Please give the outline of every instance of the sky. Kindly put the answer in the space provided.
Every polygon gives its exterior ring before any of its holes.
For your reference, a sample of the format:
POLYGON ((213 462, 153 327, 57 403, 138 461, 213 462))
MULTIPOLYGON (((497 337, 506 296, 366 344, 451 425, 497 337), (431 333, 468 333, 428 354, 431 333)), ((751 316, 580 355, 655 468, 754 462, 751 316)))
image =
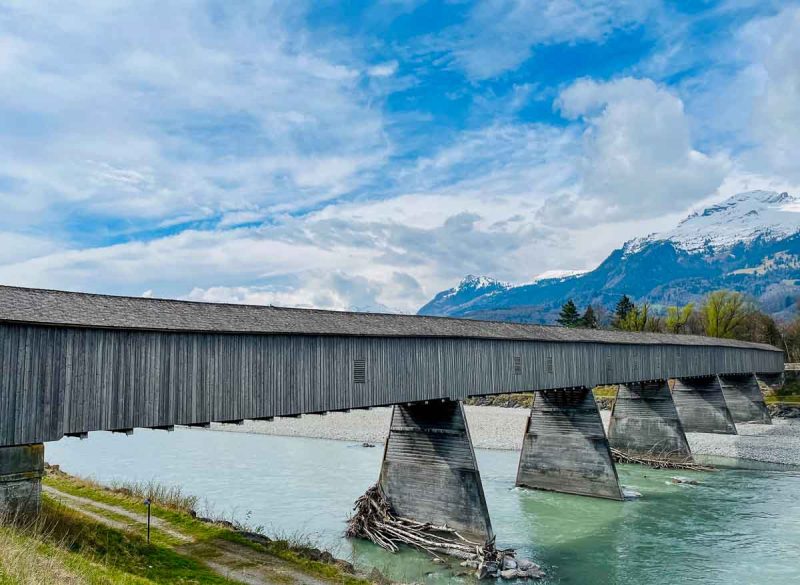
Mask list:
POLYGON ((474 273, 521 284, 546 271, 592 269, 627 239, 670 228, 689 212, 739 192, 759 188, 800 193, 800 3, 763 0, 660 2, 645 0, 512 0, 236 1, 0 0, 0 284, 119 294, 340 309, 414 312, 437 292, 474 273))

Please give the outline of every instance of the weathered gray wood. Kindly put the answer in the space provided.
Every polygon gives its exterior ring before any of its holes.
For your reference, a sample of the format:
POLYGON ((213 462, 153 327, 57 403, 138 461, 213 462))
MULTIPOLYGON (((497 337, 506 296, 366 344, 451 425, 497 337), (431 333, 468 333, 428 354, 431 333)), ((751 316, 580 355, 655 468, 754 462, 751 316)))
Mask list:
POLYGON ((574 390, 548 390, 536 392, 521 452, 516 485, 559 492, 620 500, 623 498, 601 417, 591 390, 582 388, 574 390))
POLYGON ((73 328, 0 323, 0 446, 52 441, 71 433, 259 418, 369 407, 438 398, 462 399, 466 396, 585 386, 683 376, 782 371, 782 353, 759 348, 617 344, 603 343, 450 338, 359 337, 168 332, 73 328), (366 359, 366 383, 353 383, 353 363, 356 358, 366 359), (521 371, 515 373, 515 357, 520 357, 521 371))
POLYGON ((727 434, 737 434, 736 426, 726 403, 719 380, 717 376, 697 378, 684 378, 674 380, 672 390, 673 399, 685 432, 693 432, 727 434))
POLYGON ((609 425, 608 438, 611 447, 628 454, 649 456, 682 461, 691 459, 691 452, 666 379, 654 382, 626 384, 620 384, 614 404, 609 425))
POLYGON ((97 430, 149 428, 344 410, 440 398, 460 399, 474 395, 563 388, 701 375, 782 372, 783 354, 771 346, 699 337, 585 330, 424 317, 286 309, 105 296, 0 286, 0 446, 36 443, 97 430))
POLYGON ((382 491, 397 515, 437 525, 446 525, 481 539, 489 539, 493 533, 478 469, 461 403, 453 401, 434 401, 427 403, 394 406, 389 437, 386 444, 379 482, 382 491))
POLYGON ((720 375, 719 379, 725 400, 733 419, 737 424, 746 422, 762 424, 773 424, 765 403, 764 398, 755 375, 750 374, 743 375, 720 375))

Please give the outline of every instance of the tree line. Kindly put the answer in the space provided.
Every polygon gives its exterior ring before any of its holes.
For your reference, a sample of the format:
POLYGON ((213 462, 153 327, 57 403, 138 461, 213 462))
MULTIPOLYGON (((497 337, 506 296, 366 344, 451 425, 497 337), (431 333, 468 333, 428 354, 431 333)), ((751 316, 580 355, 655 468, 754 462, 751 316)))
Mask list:
POLYGON ((626 295, 622 295, 611 313, 601 306, 589 304, 582 314, 571 298, 563 304, 556 323, 566 327, 615 329, 622 331, 691 334, 772 344, 785 350, 788 360, 793 362, 800 361, 800 311, 791 321, 778 323, 769 315, 760 310, 754 301, 739 292, 727 290, 718 290, 708 294, 700 302, 666 307, 666 310, 657 311, 647 302, 636 304, 626 295))

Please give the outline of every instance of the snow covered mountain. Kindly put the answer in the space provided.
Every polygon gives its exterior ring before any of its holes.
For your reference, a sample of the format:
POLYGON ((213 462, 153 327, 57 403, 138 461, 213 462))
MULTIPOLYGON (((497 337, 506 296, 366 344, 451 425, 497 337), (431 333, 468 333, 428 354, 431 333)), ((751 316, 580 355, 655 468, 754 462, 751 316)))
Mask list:
POLYGON ((717 205, 706 209, 701 213, 694 213, 685 219, 672 231, 662 234, 655 234, 626 243, 624 249, 626 254, 633 254, 656 241, 670 241, 677 249, 692 253, 711 254, 729 249, 738 244, 748 244, 758 239, 779 240, 795 234, 800 228, 800 199, 787 194, 765 191, 752 191, 736 195, 717 205))
POLYGON ((420 314, 551 323, 565 299, 572 298, 581 306, 591 303, 612 307, 621 294, 627 294, 637 300, 647 300, 655 305, 681 304, 695 300, 712 290, 727 288, 743 292, 757 299, 765 310, 779 317, 793 311, 795 299, 800 297, 800 199, 787 193, 752 191, 733 196, 721 203, 689 216, 671 231, 632 240, 613 252, 594 270, 584 273, 569 271, 549 272, 536 277, 532 282, 515 286, 486 277, 469 276, 456 287, 438 294, 420 310, 420 314))

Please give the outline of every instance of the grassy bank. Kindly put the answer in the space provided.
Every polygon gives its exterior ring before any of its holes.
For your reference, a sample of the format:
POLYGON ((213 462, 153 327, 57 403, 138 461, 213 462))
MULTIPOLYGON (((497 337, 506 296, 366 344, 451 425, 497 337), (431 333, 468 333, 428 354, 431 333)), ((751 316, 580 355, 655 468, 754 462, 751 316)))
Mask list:
POLYGON ((225 568, 226 558, 245 559, 247 564, 257 566, 265 582, 286 584, 308 582, 348 585, 366 585, 368 581, 354 574, 349 564, 308 546, 283 540, 274 540, 246 531, 229 523, 205 521, 196 517, 191 507, 194 500, 178 491, 163 490, 157 486, 137 485, 106 487, 55 471, 45 478, 44 485, 62 496, 43 495, 43 512, 33 521, 12 525, 0 525, 0 585, 57 584, 226 584, 241 583, 225 568), (144 525, 134 520, 144 513, 143 496, 153 498, 152 514, 159 526, 153 528, 151 543, 146 542, 144 525), (67 494, 74 499, 60 503, 67 494))
POLYGON ((769 390, 765 391, 765 401, 769 404, 783 404, 789 406, 800 406, 800 377, 798 377, 798 372, 792 371, 787 371, 785 375, 785 382, 782 388, 776 391, 769 390))
MULTIPOLYGON (((534 393, 515 393, 513 394, 505 394, 491 395, 474 398, 468 398, 464 403, 470 405, 492 406, 526 408, 531 408, 533 404, 534 393)), ((610 400, 616 398, 616 386, 598 386, 593 389, 593 393, 596 399, 603 400, 610 400)))
MULTIPOLYGON (((514 394, 501 394, 467 399, 464 403, 473 405, 530 408, 533 402, 533 393, 518 393, 514 394)), ((764 396, 766 404, 782 404, 788 406, 800 406, 800 379, 787 379, 785 386, 776 392, 764 389, 764 396)), ((616 397, 617 387, 613 385, 594 387, 593 392, 594 396, 602 406, 610 407, 612 402, 616 397)))
POLYGON ((2 584, 56 584, 111 583, 118 584, 192 583, 231 584, 237 583, 220 577, 197 560, 176 553, 172 546, 156 539, 149 546, 142 536, 107 527, 44 496, 42 514, 34 521, 20 526, 0 528, 0 569, 4 575, 2 584))

